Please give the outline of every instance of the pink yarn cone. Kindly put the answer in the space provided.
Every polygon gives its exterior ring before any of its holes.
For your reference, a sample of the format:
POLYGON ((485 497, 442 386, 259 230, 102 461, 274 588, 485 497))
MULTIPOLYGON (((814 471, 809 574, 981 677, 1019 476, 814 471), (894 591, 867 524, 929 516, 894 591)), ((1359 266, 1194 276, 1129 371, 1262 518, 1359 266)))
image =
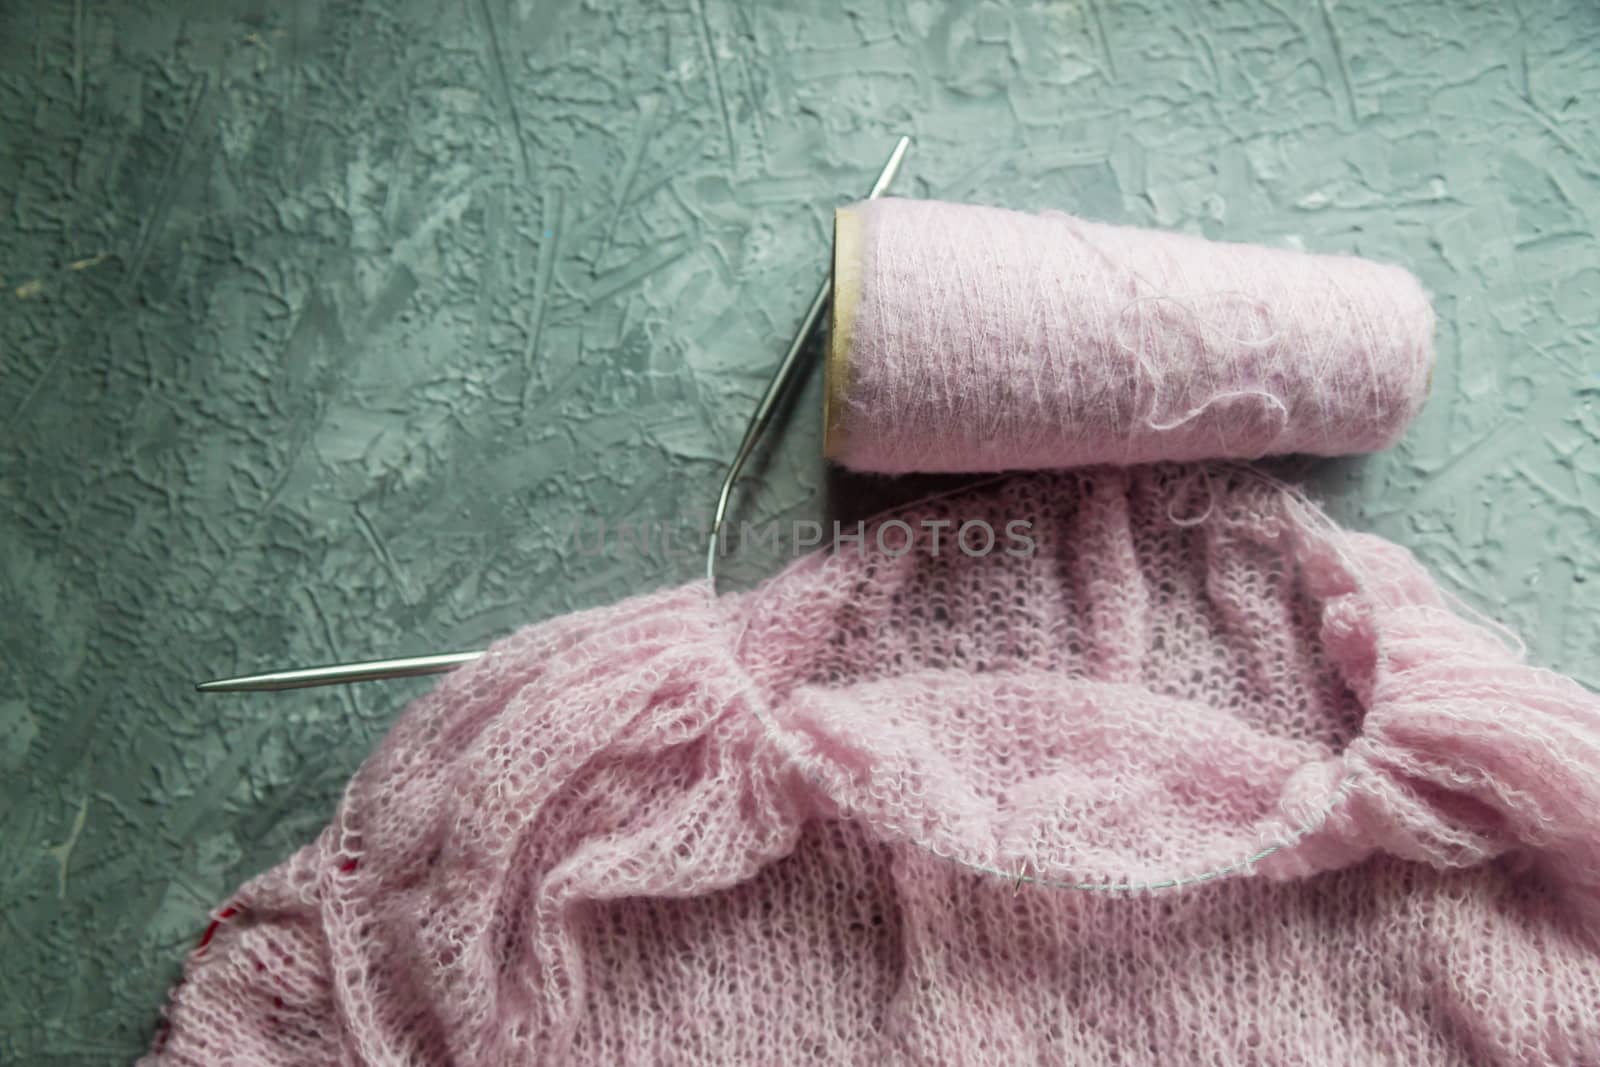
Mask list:
POLYGON ((829 362, 829 456, 863 472, 990 471, 1307 453, 1328 456, 1373 451, 1393 445, 1425 400, 1433 364, 1433 312, 1422 286, 1404 269, 1359 259, 1209 241, 1181 234, 1094 223, 1058 213, 1032 215, 1005 209, 886 198, 840 212, 835 292, 835 338, 829 362))
POLYGON ((1102 469, 1021 477, 907 512, 917 545, 897 556, 875 546, 804 559, 752 593, 715 600, 701 583, 536 625, 507 638, 412 706, 352 781, 332 823, 312 845, 237 890, 186 971, 149 1064, 754 1064, 1600 1064, 1600 700, 1570 681, 1526 665, 1487 631, 1455 614, 1411 555, 1374 537, 1338 533, 1289 493, 1240 472, 1102 469), (964 554, 941 523, 1029 521, 1032 554, 964 554))

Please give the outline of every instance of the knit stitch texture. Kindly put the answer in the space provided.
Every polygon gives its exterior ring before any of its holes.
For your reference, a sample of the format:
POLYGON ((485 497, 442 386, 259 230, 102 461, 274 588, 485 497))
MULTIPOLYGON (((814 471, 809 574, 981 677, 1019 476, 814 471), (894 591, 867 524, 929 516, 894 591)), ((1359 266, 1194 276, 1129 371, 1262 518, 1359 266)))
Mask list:
POLYGON ((352 1065, 715 1064, 1600 1064, 1600 700, 1571 681, 1524 664, 1497 634, 1461 616, 1408 553, 1375 537, 1337 532, 1288 492, 1239 471, 1136 467, 1019 476, 905 513, 917 544, 898 556, 874 545, 804 558, 752 593, 715 598, 703 582, 542 623, 508 637, 411 706, 352 781, 332 823, 312 845, 238 889, 187 966, 148 1064, 352 1065), (962 553, 950 532, 964 521, 1031 521, 1032 555, 962 553))

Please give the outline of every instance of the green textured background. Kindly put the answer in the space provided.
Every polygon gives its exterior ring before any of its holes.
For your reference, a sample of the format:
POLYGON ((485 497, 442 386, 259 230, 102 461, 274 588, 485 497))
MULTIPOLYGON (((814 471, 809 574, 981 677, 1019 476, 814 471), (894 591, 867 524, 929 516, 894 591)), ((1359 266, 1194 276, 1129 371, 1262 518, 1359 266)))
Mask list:
MULTIPOLYGON (((1450 589, 1524 635, 1531 660, 1600 682, 1600 10, 1590 3, 1217 2, 855 3, 530 3, 0 0, 0 1025, 0 1063, 123 1063, 148 1042, 166 990, 215 902, 317 832, 351 772, 421 682, 271 696, 200 697, 190 684, 214 673, 475 646, 522 623, 693 576, 694 554, 609 557, 574 550, 573 523, 682 519, 705 500, 826 260, 831 205, 863 191, 898 132, 918 137, 900 190, 1394 260, 1415 270, 1436 296, 1441 361, 1431 402, 1403 445, 1380 458, 1298 466, 1344 521, 1411 545, 1450 589)), ((815 515, 826 497, 813 384, 742 508, 746 518, 815 515)))

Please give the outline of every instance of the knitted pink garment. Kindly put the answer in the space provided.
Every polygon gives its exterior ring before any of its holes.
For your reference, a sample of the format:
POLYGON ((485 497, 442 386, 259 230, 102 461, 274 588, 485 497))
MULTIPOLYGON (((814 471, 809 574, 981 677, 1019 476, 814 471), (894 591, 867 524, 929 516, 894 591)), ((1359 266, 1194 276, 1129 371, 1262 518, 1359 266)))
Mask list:
POLYGON ((1523 664, 1496 636, 1457 615, 1407 552, 1369 536, 1336 533, 1289 494, 1243 473, 1136 469, 1017 477, 901 515, 919 538, 914 550, 808 557, 752 593, 714 600, 700 583, 536 625, 508 638, 411 707, 351 783, 333 822, 315 843, 238 890, 189 964, 149 1064, 753 1064, 1600 1064, 1600 700, 1570 681, 1523 664), (1032 522, 1033 555, 958 552, 941 521, 1032 522))

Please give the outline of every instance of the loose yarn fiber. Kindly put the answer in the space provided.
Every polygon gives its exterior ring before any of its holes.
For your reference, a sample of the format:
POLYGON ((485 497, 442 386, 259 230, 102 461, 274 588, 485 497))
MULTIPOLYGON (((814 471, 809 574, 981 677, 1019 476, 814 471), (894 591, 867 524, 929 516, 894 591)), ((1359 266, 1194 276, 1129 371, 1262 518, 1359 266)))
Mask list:
POLYGON ((1093 222, 1054 212, 1037 215, 989 207, 886 198, 840 210, 836 222, 834 321, 828 362, 826 451, 850 469, 888 473, 998 471, 1307 453, 1327 456, 1374 451, 1393 444, 1425 400, 1433 364, 1433 311, 1419 282, 1403 269, 1347 256, 1314 255, 1093 222))

